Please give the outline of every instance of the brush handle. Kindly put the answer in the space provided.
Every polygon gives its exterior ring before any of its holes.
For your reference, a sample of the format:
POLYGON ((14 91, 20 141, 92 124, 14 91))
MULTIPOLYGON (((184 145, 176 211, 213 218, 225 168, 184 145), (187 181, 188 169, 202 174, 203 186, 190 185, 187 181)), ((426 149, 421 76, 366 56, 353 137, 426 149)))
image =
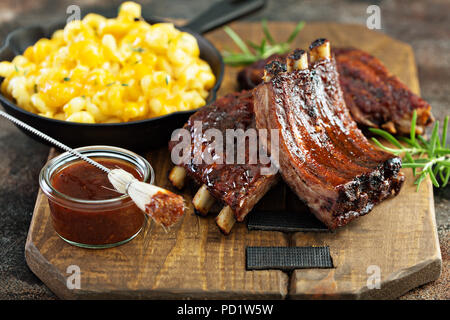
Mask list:
POLYGON ((83 155, 77 151, 69 147, 49 136, 25 123, 10 115, 5 112, 0 110, 0 115, 8 120, 21 127, 29 131, 39 137, 40 137, 56 146, 61 149, 66 151, 75 156, 85 161, 103 171, 109 174, 110 170, 107 168, 95 161, 83 155))

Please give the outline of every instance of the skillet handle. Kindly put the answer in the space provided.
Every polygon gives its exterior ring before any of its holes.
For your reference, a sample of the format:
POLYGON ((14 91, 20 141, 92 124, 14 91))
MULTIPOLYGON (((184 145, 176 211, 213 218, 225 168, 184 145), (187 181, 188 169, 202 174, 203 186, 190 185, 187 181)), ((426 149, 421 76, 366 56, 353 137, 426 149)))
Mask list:
POLYGON ((221 26, 239 18, 250 13, 258 10, 265 6, 267 0, 224 0, 211 6, 204 12, 186 24, 184 27, 200 34, 206 33, 221 26))

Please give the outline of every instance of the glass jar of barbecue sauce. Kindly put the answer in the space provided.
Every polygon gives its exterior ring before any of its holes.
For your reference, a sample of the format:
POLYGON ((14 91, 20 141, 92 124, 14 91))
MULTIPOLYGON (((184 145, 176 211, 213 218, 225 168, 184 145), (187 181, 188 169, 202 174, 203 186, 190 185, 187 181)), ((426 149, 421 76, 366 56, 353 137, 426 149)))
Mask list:
MULTIPOLYGON (((50 160, 41 171, 39 179, 41 189, 48 198, 52 223, 57 234, 64 240, 73 245, 85 248, 108 248, 123 244, 129 241, 139 234, 144 224, 145 219, 144 214, 134 203, 129 196, 116 192, 108 180, 106 173, 66 152, 50 160)), ((77 151, 109 168, 115 168, 119 167, 133 174, 137 179, 152 184, 154 180, 154 173, 152 167, 143 157, 124 149, 107 146, 90 146, 76 149, 77 151)))

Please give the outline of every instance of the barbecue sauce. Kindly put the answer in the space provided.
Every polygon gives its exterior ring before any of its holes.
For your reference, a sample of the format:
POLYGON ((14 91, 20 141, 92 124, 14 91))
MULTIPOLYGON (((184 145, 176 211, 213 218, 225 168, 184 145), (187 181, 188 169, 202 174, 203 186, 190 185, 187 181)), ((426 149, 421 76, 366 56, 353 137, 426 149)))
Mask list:
MULTIPOLYGON (((74 198, 86 200, 103 200, 116 198, 122 195, 117 192, 109 181, 107 173, 104 172, 84 161, 76 161, 76 162, 60 170, 52 176, 51 182, 53 186, 57 191, 74 198)), ((140 173, 131 165, 123 161, 112 159, 101 158, 94 161, 96 161, 109 169, 120 168, 130 173, 136 178, 142 180, 140 173)))
MULTIPOLYGON (((75 201, 65 200, 65 204, 49 200, 54 229, 60 236, 69 241, 84 245, 105 245, 118 243, 128 239, 138 233, 144 223, 144 214, 129 197, 117 199, 123 195, 115 191, 108 179, 107 174, 95 167, 83 161, 76 161, 54 173, 51 179, 51 185, 59 192, 76 200, 75 201), (98 203, 84 205, 79 203, 76 199, 98 201, 98 203), (101 200, 115 200, 105 202, 101 200)), ((138 170, 127 162, 115 159, 97 158, 96 161, 108 168, 121 168, 132 174, 136 179, 143 180, 142 176, 138 170)))
POLYGON ((161 192, 158 192, 154 195, 153 195, 150 201, 145 207, 147 213, 152 216, 154 220, 162 224, 163 226, 168 227, 174 224, 184 213, 184 203, 182 198, 175 198, 173 195, 161 192), (172 205, 168 208, 166 204, 170 203, 172 205))

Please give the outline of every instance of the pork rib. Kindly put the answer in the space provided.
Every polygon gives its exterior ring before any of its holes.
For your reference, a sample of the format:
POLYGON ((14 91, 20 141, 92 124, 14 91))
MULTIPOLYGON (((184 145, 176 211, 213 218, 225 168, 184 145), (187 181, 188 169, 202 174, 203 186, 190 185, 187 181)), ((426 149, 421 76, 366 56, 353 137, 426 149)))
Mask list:
POLYGON ((340 84, 344 93, 344 98, 354 120, 369 127, 380 127, 389 131, 394 134, 409 134, 413 110, 417 110, 417 118, 416 133, 423 134, 426 126, 433 122, 433 117, 431 113, 431 106, 421 98, 408 89, 397 77, 391 74, 388 70, 378 59, 363 51, 351 48, 334 50, 337 64, 337 69, 340 76, 340 84))
MULTIPOLYGON (((349 109, 354 120, 359 124, 365 126, 385 129, 394 134, 409 134, 412 115, 415 109, 418 115, 416 129, 416 134, 423 134, 426 126, 433 122, 433 117, 431 113, 431 106, 421 98, 412 92, 395 76, 390 73, 380 60, 361 50, 352 48, 337 48, 332 50, 336 58, 336 62, 340 83, 346 104, 349 109)), ((251 89, 261 83, 265 65, 272 61, 285 61, 287 55, 273 55, 265 60, 258 61, 240 71, 238 75, 238 81, 242 89, 251 89)))
MULTIPOLYGON (((261 168, 269 168, 271 163, 263 164, 258 160, 256 164, 249 160, 249 147, 245 146, 245 163, 241 164, 214 163, 210 164, 204 162, 197 164, 192 156, 189 162, 180 165, 185 169, 185 173, 202 186, 202 193, 206 191, 213 197, 229 207, 222 210, 226 217, 229 212, 233 212, 237 221, 242 221, 252 208, 262 197, 278 180, 279 174, 262 174, 261 168)), ((190 151, 192 155, 199 150, 205 150, 209 142, 202 137, 207 129, 218 129, 223 135, 223 141, 226 141, 225 133, 227 129, 241 130, 256 129, 253 108, 253 98, 251 92, 244 91, 242 92, 229 94, 215 101, 213 105, 202 108, 190 117, 184 128, 190 132, 191 138, 190 151), (195 121, 200 121, 202 125, 202 131, 197 131, 195 125, 195 121)), ((171 141, 168 146, 171 152, 179 141, 171 141)), ((220 222, 223 217, 218 217, 218 223, 220 228, 220 222)), ((234 155, 238 153, 236 145, 234 155)))
MULTIPOLYGON (((345 225, 355 218, 366 214, 379 202, 398 193, 404 180, 403 174, 399 172, 401 165, 400 158, 379 150, 369 143, 352 119, 346 106, 340 86, 334 58, 330 55, 329 41, 320 38, 310 45, 310 63, 294 63, 298 61, 306 61, 306 52, 298 50, 287 58, 287 69, 278 61, 270 62, 265 69, 264 82, 253 90, 257 129, 278 129, 279 141, 279 168, 284 180, 320 220, 331 229, 345 225), (290 70, 296 65, 297 70, 290 70)), ((266 149, 274 150, 268 138, 266 149)))

